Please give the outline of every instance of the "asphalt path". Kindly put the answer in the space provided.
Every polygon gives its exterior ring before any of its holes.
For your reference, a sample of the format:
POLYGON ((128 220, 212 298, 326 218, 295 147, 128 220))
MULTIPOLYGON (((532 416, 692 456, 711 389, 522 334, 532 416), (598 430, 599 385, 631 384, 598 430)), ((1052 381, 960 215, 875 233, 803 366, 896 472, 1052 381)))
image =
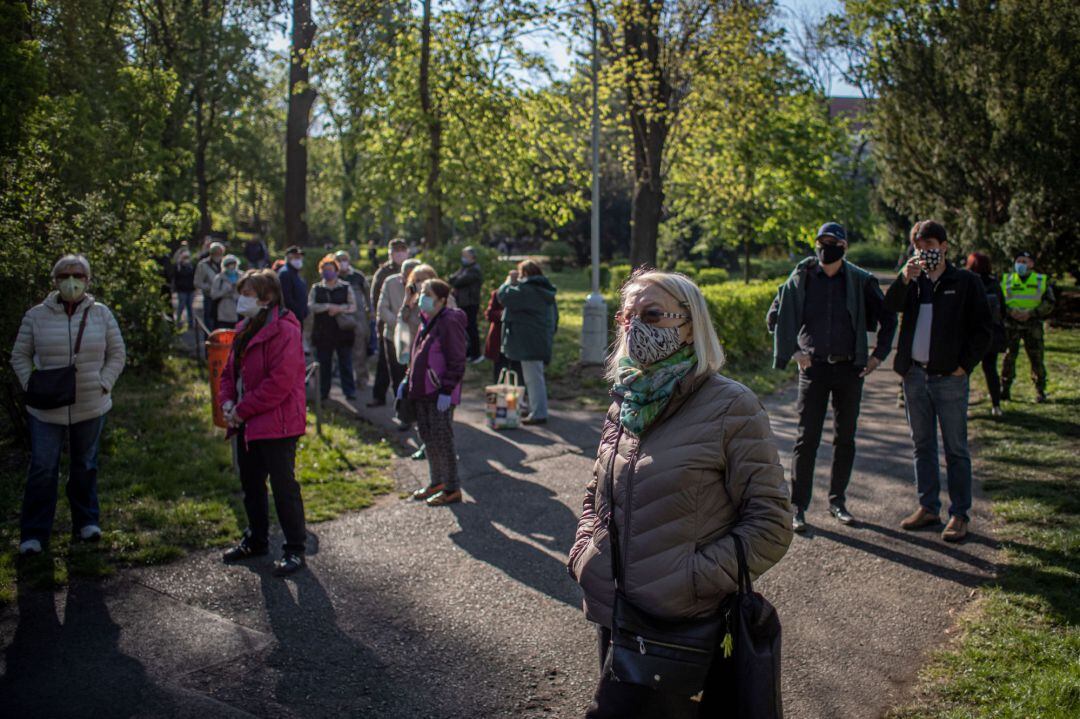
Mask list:
MULTIPOLYGON (((287 581, 271 577, 267 560, 225 567, 216 551, 198 552, 168 566, 129 570, 105 582, 78 581, 57 592, 20 591, 17 603, 0 612, 0 701, 5 716, 212 717, 581 717, 598 675, 595 634, 580 612, 580 592, 563 567, 598 441, 601 415, 555 408, 547 425, 497 433, 484 427, 480 397, 468 397, 455 422, 466 502, 437 510, 404 498, 404 493, 427 483, 426 463, 401 458, 393 466, 399 492, 358 513, 311 527, 309 569, 287 581)), ((777 606, 783 625, 783 678, 786 715, 795 718, 876 717, 903 699, 927 653, 947 640, 955 615, 995 571, 995 547, 984 502, 976 497, 972 537, 960 546, 944 544, 936 531, 906 533, 897 524, 916 505, 911 466, 911 445, 902 410, 895 406, 897 375, 883 369, 871 376, 865 390, 849 508, 860 522, 848 528, 837 524, 825 511, 832 433, 825 429, 807 535, 796 537, 787 556, 756 585, 777 606)), ((794 392, 791 388, 766 400, 786 469, 794 434, 794 392)), ((395 440, 414 441, 392 429, 388 410, 357 408, 358 415, 386 427, 395 440)))

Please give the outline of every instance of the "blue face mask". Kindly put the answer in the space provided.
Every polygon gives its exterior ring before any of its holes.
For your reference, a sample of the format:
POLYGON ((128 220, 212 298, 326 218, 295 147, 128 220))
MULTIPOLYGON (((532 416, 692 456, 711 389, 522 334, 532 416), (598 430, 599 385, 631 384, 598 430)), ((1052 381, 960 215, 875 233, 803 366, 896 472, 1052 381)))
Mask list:
POLYGON ((468 266, 472 264, 472 262, 469 258, 463 257, 461 259, 461 264, 464 266, 468 266))
POLYGON ((431 316, 435 311, 435 299, 428 295, 422 295, 418 302, 420 310, 426 315, 431 316))
POLYGON ((1030 271, 1027 264, 1022 262, 1016 262, 1014 266, 1016 273, 1022 276, 1026 276, 1030 271))
POLYGON ((225 273, 228 279, 232 282, 236 282, 238 278, 239 274, 237 270, 233 269, 228 269, 225 273))

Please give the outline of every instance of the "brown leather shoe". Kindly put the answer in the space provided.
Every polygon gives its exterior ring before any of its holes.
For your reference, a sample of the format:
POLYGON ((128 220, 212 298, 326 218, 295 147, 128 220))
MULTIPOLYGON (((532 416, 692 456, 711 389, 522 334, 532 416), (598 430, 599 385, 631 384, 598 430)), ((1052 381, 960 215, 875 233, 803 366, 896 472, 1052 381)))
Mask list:
POLYGON ((439 506, 443 506, 455 503, 460 503, 462 500, 462 493, 459 489, 451 492, 441 491, 426 500, 427 505, 432 507, 439 506))
POLYGON ((411 499, 417 501, 426 501, 431 497, 439 493, 443 490, 444 486, 443 484, 439 484, 419 489, 415 491, 411 494, 411 499))
POLYGON ((959 542, 966 538, 968 531, 968 521, 958 516, 952 516, 942 534, 942 539, 947 542, 959 542))
POLYGON ((909 530, 914 530, 935 525, 940 524, 940 517, 936 514, 931 512, 920 506, 916 511, 901 521, 900 525, 902 529, 909 530))

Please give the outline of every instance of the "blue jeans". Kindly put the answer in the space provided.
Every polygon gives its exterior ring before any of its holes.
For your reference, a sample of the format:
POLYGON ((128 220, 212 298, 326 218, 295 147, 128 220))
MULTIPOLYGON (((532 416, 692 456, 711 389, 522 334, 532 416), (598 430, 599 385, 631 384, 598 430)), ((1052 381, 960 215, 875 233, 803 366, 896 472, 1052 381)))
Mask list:
POLYGON ((972 502, 972 473, 967 434, 967 416, 969 389, 969 377, 928 375, 924 368, 913 365, 903 379, 906 412, 914 445, 914 459, 915 477, 920 504, 928 511, 938 515, 942 506, 939 498, 940 484, 937 433, 939 425, 946 458, 948 491, 951 504, 948 515, 967 519, 972 502))
POLYGON ((69 453, 70 459, 69 475, 66 490, 71 512, 73 529, 76 533, 87 525, 99 525, 99 506, 97 492, 98 449, 105 416, 67 426, 44 422, 30 416, 29 421, 31 444, 31 459, 23 501, 21 519, 21 541, 35 539, 46 545, 51 533, 57 501, 60 463, 65 437, 70 437, 69 453))
POLYGON ((530 417, 537 419, 544 419, 548 417, 548 406, 543 361, 522 361, 521 365, 530 405, 530 417))
POLYGON ((188 323, 188 327, 193 330, 195 329, 195 321, 193 311, 194 292, 177 291, 177 303, 176 320, 178 327, 181 326, 185 311, 187 313, 188 323))
POLYGON ((317 349, 316 353, 319 364, 320 378, 320 388, 321 394, 324 399, 328 397, 332 384, 332 373, 333 357, 337 355, 342 390, 347 398, 355 398, 356 390, 352 365, 352 344, 346 346, 329 349, 317 349))

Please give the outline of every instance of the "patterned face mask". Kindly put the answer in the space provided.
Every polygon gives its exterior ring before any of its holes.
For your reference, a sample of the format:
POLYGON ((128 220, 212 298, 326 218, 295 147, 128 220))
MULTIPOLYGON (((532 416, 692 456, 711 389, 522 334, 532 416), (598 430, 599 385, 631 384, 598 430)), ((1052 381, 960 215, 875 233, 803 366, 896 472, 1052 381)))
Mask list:
POLYGON ((680 349, 683 345, 679 332, 679 327, 659 327, 645 323, 638 317, 633 317, 626 332, 628 351, 629 356, 641 366, 649 366, 672 355, 680 349))
POLYGON ((919 258, 924 264, 927 272, 934 272, 940 263, 942 254, 940 249, 922 249, 918 251, 919 258))

